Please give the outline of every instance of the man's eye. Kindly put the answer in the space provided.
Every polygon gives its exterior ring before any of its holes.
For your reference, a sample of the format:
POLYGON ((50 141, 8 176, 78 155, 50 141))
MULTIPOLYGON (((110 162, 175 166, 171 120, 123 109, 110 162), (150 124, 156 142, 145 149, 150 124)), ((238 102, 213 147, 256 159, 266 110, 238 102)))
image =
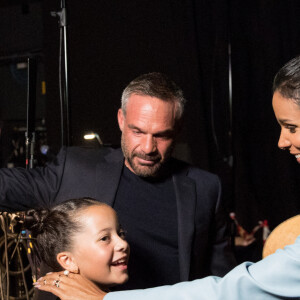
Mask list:
POLYGON ((155 135, 155 138, 163 140, 168 140, 173 138, 173 132, 167 132, 163 133, 160 133, 155 135))
POLYGON ((167 140, 171 138, 169 135, 157 135, 156 138, 159 139, 163 140, 167 140))
POLYGON ((141 132, 136 130, 135 130, 132 132, 136 135, 142 134, 141 133, 141 132))

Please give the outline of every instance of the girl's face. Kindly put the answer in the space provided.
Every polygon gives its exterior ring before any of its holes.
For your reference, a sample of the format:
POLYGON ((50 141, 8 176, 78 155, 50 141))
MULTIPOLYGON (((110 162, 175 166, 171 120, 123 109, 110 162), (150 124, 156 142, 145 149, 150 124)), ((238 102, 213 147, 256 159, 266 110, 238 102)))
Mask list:
POLYGON ((292 155, 294 155, 298 163, 300 164, 300 107, 291 99, 284 98, 277 90, 273 96, 273 100, 272 102, 275 115, 278 122, 281 127, 281 132, 280 137, 278 143, 278 147, 284 149, 288 149, 292 155))
POLYGON ((103 287, 107 287, 126 282, 128 279, 128 273, 127 268, 129 256, 129 245, 124 239, 124 232, 120 230, 116 214, 112 208, 106 205, 94 205, 82 211, 81 221, 84 225, 84 229, 74 237, 74 245, 72 253, 81 275, 98 284, 103 287))

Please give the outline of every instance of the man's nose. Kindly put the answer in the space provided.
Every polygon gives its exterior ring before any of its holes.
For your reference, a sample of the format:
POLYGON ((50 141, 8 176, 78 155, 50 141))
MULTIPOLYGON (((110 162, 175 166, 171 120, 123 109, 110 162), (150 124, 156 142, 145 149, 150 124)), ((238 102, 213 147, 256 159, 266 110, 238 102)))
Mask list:
POLYGON ((145 135, 143 139, 142 138, 141 147, 142 151, 147 154, 151 153, 156 151, 156 142, 155 138, 151 135, 145 135))

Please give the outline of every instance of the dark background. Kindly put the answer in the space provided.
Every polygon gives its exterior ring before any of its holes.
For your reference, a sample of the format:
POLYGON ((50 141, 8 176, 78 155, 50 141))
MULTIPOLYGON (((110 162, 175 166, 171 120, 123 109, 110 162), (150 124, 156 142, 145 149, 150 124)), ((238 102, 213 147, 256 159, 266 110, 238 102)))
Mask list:
MULTIPOLYGON (((272 111, 272 79, 280 67, 289 60, 300 53, 300 1, 282 0, 249 1, 221 0, 115 0, 111 1, 97 0, 82 1, 72 0, 67 2, 68 22, 68 48, 70 107, 70 129, 72 145, 84 145, 83 133, 92 129, 99 134, 104 143, 117 146, 121 140, 116 118, 122 91, 129 82, 140 74, 155 71, 166 73, 183 88, 188 101, 184 128, 181 133, 175 155, 221 176, 229 210, 234 210, 239 221, 249 231, 261 220, 267 219, 271 229, 284 220, 299 213, 300 204, 299 197, 300 168, 290 155, 277 149, 279 129, 272 111), (232 100, 229 91, 229 65, 232 69, 232 100)), ((20 145, 24 142, 24 127, 26 123, 26 69, 20 69, 19 63, 26 61, 27 55, 38 58, 38 74, 36 123, 41 133, 37 144, 48 144, 54 154, 61 147, 58 61, 59 47, 59 30, 58 19, 51 17, 50 12, 60 10, 60 1, 52 0, 28 1, 2 0, 0 6, 0 84, 1 164, 6 167, 9 162, 15 166, 22 165, 23 152, 20 145), (46 81, 46 95, 42 90, 42 81, 46 81)))

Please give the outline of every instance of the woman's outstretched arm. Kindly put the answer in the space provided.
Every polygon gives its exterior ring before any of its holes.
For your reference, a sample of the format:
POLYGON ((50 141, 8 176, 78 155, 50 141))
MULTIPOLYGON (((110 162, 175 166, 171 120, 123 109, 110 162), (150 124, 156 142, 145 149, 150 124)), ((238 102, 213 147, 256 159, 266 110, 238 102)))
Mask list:
POLYGON ((59 287, 53 285, 54 280, 58 278, 59 273, 53 273, 41 278, 39 288, 53 293, 63 300, 103 300, 141 300, 242 300, 249 300, 300 299, 300 235, 294 244, 286 247, 282 250, 277 250, 275 254, 271 255, 255 264, 247 262, 238 266, 222 278, 212 276, 188 282, 184 282, 169 286, 165 286, 141 290, 113 292, 107 294, 79 275, 73 274, 67 278, 61 277, 61 283, 59 287), (43 285, 45 278, 47 283, 43 285))

